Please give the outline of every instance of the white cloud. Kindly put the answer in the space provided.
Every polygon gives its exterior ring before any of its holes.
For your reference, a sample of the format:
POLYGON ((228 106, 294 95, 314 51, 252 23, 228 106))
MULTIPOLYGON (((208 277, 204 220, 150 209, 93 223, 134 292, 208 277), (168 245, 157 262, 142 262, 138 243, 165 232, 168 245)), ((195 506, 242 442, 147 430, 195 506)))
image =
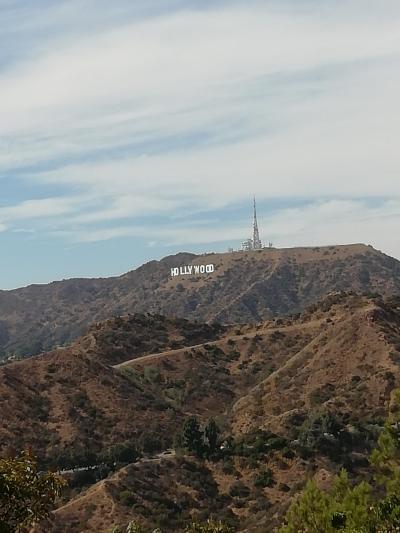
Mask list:
POLYGON ((125 196, 108 199, 108 206, 91 210, 77 215, 70 219, 71 223, 76 224, 89 224, 99 222, 116 220, 126 218, 135 218, 144 215, 161 214, 159 213, 169 212, 178 207, 178 202, 170 200, 158 199, 152 198, 148 196, 133 195, 125 194, 125 196))
MULTIPOLYGON (((393 229, 400 226, 400 197, 393 200, 382 201, 375 205, 368 201, 340 200, 319 201, 307 203, 299 207, 280 209, 268 215, 259 217, 260 232, 265 244, 271 240, 279 247, 304 246, 317 246, 363 242, 379 248, 396 257, 400 257, 400 243, 393 237, 393 229)), ((220 220, 216 221, 205 218, 199 224, 187 225, 183 222, 176 221, 167 227, 139 225, 141 224, 119 226, 112 228, 94 229, 82 228, 62 234, 72 241, 85 243, 102 241, 124 237, 138 237, 146 240, 153 246, 219 245, 219 243, 236 242, 238 246, 243 239, 250 236, 251 230, 249 220, 220 220)))
POLYGON ((300 208, 285 209, 261 221, 265 231, 270 234, 272 239, 277 241, 278 246, 290 246, 297 245, 304 246, 353 243, 367 243, 391 255, 400 258, 400 243, 397 238, 393 238, 395 231, 400 225, 400 196, 398 198, 381 202, 374 206, 365 201, 343 201, 339 200, 313 203, 300 208))
POLYGON ((30 200, 24 201, 18 204, 6 207, 0 207, 0 220, 10 221, 25 220, 40 218, 58 217, 72 212, 78 209, 79 199, 65 198, 45 198, 47 199, 30 200))
MULTIPOLYGON (((58 216, 65 237, 88 241, 143 235, 181 245, 245 237, 245 226, 225 227, 219 232, 203 226, 186 230, 173 225, 156 230, 141 223, 105 228, 103 223, 143 216, 222 207, 255 194, 260 198, 302 197, 313 201, 308 209, 286 211, 267 221, 280 240, 295 243, 306 237, 312 242, 320 241, 317 228, 325 228, 326 239, 373 236, 379 246, 379 233, 389 249, 398 250, 388 226, 398 222, 397 213, 389 217, 358 198, 400 196, 400 159, 397 143, 400 127, 397 110, 400 81, 400 4, 396 1, 350 0, 346 2, 237 2, 209 10, 187 9, 148 18, 110 17, 111 24, 97 18, 88 33, 71 23, 64 35, 53 36, 51 45, 34 48, 36 53, 0 70, 0 167, 3 175, 17 166, 53 163, 54 171, 29 171, 34 183, 71 188, 70 197, 27 201, 0 210, 0 221, 58 216), (331 202, 315 203, 319 198, 341 198, 331 202), (199 144, 189 139, 205 137, 199 144)), ((72 21, 77 11, 63 4, 59 11, 51 10, 44 24, 65 19, 72 21)), ((85 2, 90 14, 93 2, 85 2)))

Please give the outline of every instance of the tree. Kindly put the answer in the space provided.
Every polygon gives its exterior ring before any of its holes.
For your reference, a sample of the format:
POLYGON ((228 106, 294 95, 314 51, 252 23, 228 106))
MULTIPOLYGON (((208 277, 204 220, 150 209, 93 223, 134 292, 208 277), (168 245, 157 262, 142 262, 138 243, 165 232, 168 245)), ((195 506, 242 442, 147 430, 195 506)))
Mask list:
POLYGON ((301 498, 292 504, 286 517, 288 524, 281 529, 281 533, 297 533, 301 532, 314 533, 327 533, 334 532, 339 529, 354 533, 361 533, 370 520, 370 509, 372 505, 371 488, 367 483, 363 482, 352 487, 346 471, 342 470, 336 478, 330 491, 325 492, 318 488, 314 481, 309 481, 301 498))
POLYGON ((182 443, 185 448, 190 451, 194 452, 197 456, 202 457, 204 450, 203 435, 200 429, 199 423, 196 417, 190 417, 185 421, 182 432, 182 443))
POLYGON ((309 481, 302 496, 290 506, 289 510, 286 516, 287 525, 281 529, 281 533, 297 533, 305 531, 308 533, 317 533, 331 531, 331 523, 330 521, 331 513, 329 497, 324 492, 319 489, 314 481, 309 481))
POLYGON ((377 448, 372 452, 370 461, 375 470, 375 479, 376 483, 384 486, 388 495, 396 495, 400 494, 400 389, 395 394, 395 401, 391 415, 386 422, 385 426, 379 437, 377 448))
POLYGON ((106 455, 107 463, 111 463, 112 466, 114 462, 115 463, 122 463, 122 464, 135 462, 138 459, 139 455, 133 442, 125 442, 125 443, 112 446, 108 451, 106 455))
POLYGON ((326 492, 319 489, 313 481, 309 481, 302 496, 292 503, 286 516, 287 525, 281 528, 281 533, 297 533, 301 532, 314 533, 322 531, 328 533, 340 530, 347 533, 391 533, 400 530, 400 391, 395 394, 395 406, 378 440, 378 445, 371 455, 370 462, 374 481, 371 485, 363 481, 355 485, 351 484, 347 473, 344 469, 335 479, 332 488, 326 492))
POLYGON ((217 450, 219 441, 219 437, 220 431, 214 419, 210 419, 204 430, 205 442, 207 449, 208 454, 210 455, 214 454, 217 450))
POLYGON ((30 452, 24 452, 18 457, 10 459, 0 459, 0 533, 18 532, 39 521, 48 517, 51 509, 65 482, 57 475, 53 473, 39 473, 37 467, 37 461, 30 452))

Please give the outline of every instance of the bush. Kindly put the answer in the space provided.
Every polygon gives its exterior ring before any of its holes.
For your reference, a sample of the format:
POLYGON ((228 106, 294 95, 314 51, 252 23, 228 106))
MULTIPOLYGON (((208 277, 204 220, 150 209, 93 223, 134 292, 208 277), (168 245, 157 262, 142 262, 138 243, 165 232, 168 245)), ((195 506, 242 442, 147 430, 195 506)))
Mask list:
POLYGON ((229 495, 233 497, 241 497, 239 498, 248 497, 250 494, 250 490, 243 482, 239 481, 235 483, 234 483, 229 490, 229 495))
POLYGON ((265 470, 258 473, 254 481, 254 486, 264 488, 268 487, 272 487, 275 483, 273 475, 273 472, 269 468, 265 470))
POLYGON ((106 455, 107 462, 116 463, 130 463, 136 461, 140 455, 137 450, 133 442, 128 441, 122 444, 118 444, 110 447, 106 455))
POLYGON ((133 505, 136 501, 135 495, 130 491, 129 490, 125 490, 121 492, 120 492, 118 496, 119 501, 124 505, 129 507, 133 505))

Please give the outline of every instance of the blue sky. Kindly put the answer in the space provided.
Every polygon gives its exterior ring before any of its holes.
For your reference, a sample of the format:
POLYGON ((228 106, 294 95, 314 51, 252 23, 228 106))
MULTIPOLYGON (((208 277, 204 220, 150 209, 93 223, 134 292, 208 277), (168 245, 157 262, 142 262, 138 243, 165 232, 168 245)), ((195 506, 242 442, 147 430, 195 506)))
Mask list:
POLYGON ((0 289, 75 276, 105 276, 122 273, 151 259, 184 250, 199 252, 237 247, 251 233, 251 199, 257 194, 262 238, 279 246, 292 246, 366 242, 400 259, 400 152, 398 145, 400 130, 399 95, 400 81, 400 5, 398 0, 209 0, 148 0, 144 2, 92 0, 0 0, 0 250, 0 289))

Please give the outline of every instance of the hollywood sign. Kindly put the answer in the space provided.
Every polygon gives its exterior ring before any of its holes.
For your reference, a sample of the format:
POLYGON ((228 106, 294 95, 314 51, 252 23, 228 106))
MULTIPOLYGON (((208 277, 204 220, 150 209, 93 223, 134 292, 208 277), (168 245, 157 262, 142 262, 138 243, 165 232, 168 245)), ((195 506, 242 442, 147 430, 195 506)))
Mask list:
POLYGON ((209 274, 214 272, 215 268, 214 264, 209 264, 207 265, 191 265, 171 268, 171 277, 181 276, 186 275, 192 275, 209 274))

